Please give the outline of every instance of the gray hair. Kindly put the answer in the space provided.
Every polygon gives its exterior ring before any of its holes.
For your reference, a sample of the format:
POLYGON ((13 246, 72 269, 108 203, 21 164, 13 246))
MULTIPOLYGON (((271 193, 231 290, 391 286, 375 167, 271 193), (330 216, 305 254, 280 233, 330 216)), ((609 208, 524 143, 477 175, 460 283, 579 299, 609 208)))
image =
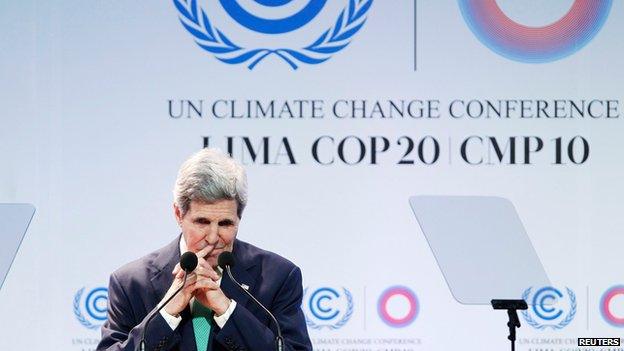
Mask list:
POLYGON ((189 209, 191 201, 196 200, 207 202, 212 202, 223 199, 232 199, 237 201, 237 212, 239 219, 247 203, 247 182, 246 173, 242 165, 220 150, 213 148, 206 148, 194 154, 183 163, 179 170, 173 192, 174 196, 174 202, 184 216, 189 209))

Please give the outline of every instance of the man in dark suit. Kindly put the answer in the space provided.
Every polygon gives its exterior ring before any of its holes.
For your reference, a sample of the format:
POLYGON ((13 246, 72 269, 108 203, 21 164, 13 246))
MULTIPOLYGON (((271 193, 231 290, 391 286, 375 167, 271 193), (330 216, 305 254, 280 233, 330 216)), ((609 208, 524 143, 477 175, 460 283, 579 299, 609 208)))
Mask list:
POLYGON ((275 329, 268 315, 217 268, 217 256, 224 251, 232 251, 236 263, 232 268, 233 276, 276 316, 282 330, 286 350, 312 350, 301 306, 302 296, 302 279, 300 269, 289 261, 277 255, 236 239, 240 217, 247 201, 247 183, 244 168, 219 150, 204 149, 187 160, 180 169, 174 190, 174 213, 183 233, 167 246, 122 267, 110 276, 108 318, 102 329, 102 338, 96 350, 136 350, 145 330, 147 350, 189 350, 206 351, 235 350, 275 350, 275 329), (189 250, 197 254, 199 261, 197 268, 188 276, 184 287, 155 317, 146 327, 147 316, 183 285, 184 272, 178 265, 181 253, 189 250))

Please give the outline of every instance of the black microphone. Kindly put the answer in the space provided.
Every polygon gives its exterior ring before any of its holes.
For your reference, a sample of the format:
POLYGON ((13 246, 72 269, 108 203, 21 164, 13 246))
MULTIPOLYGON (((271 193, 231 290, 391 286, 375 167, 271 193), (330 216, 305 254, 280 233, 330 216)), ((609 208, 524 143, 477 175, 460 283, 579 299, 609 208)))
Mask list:
POLYGON ((220 268, 227 272, 230 279, 258 305, 270 316, 274 323, 277 329, 276 346, 276 351, 284 351, 284 341, 282 335, 280 326, 277 320, 273 314, 261 303, 247 290, 243 288, 241 284, 234 278, 231 272, 231 267, 233 267, 235 263, 234 255, 230 252, 225 251, 218 256, 218 264, 220 268))
POLYGON ((179 265, 185 272, 183 280, 183 284, 159 307, 154 311, 150 315, 145 324, 142 334, 141 340, 139 344, 139 351, 145 351, 146 347, 146 343, 145 339, 147 327, 149 323, 164 306, 169 302, 185 287, 187 276, 197 267, 198 263, 198 259, 195 253, 189 251, 181 255, 179 265))
POLYGON ((183 270, 188 273, 190 273, 197 267, 198 263, 198 258, 196 254, 192 252, 188 251, 181 255, 180 261, 180 265, 183 270))

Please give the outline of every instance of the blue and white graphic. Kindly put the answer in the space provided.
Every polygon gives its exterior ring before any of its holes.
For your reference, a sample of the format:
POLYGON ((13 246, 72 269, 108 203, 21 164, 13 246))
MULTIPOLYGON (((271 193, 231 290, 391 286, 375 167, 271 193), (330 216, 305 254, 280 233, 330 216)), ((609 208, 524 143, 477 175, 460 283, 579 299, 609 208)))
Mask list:
POLYGON ((563 328, 570 324, 576 315, 577 309, 576 295, 570 288, 566 288, 567 295, 565 295, 558 289, 550 286, 541 288, 531 295, 532 288, 528 288, 523 294, 522 298, 529 303, 530 309, 522 311, 523 317, 527 323, 536 329, 541 330, 549 328, 554 330, 563 328))
POLYGON ((73 301, 73 312, 77 320, 86 328, 93 330, 99 329, 106 319, 107 318, 108 298, 108 289, 104 287, 97 287, 87 291, 84 286, 75 293, 73 301))
MULTIPOLYGON (((260 47, 244 45, 234 38, 231 38, 213 23, 212 13, 198 4, 197 0, 174 0, 174 4, 179 14, 180 20, 185 29, 194 37, 196 43, 203 49, 212 54, 220 61, 230 64, 246 64, 250 70, 267 57, 275 54, 289 64, 293 69, 297 69, 300 64, 318 64, 327 60, 334 54, 347 47, 355 34, 359 32, 366 21, 368 12, 374 0, 349 0, 337 16, 334 24, 316 37, 315 41, 294 47, 275 47, 272 42, 277 34, 284 34, 298 30, 312 22, 326 6, 327 0, 309 0, 305 6, 295 13, 281 18, 266 18, 255 14, 241 5, 241 0, 220 0, 220 4, 228 15, 238 24, 251 31, 266 35, 267 44, 260 47)), ((292 0, 255 0, 256 5, 271 10, 276 10, 291 4, 292 0)))
POLYGON ((329 287, 322 287, 314 290, 308 295, 308 288, 304 290, 303 309, 305 314, 308 327, 315 329, 325 329, 335 330, 340 328, 347 324, 353 313, 354 308, 353 297, 349 290, 342 288, 342 291, 329 287))

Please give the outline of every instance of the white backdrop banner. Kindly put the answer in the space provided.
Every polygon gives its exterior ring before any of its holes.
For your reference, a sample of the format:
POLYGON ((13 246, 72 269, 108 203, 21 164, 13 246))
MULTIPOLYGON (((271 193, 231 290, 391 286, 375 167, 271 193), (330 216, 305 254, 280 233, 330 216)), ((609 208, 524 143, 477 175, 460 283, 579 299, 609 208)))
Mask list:
POLYGON ((247 166, 250 194, 238 238, 287 257, 303 269, 305 290, 303 305, 315 350, 498 350, 508 347, 505 313, 483 306, 466 306, 455 302, 409 205, 409 197, 421 195, 494 196, 511 200, 553 285, 527 287, 524 298, 554 303, 534 306, 521 315, 518 350, 565 350, 577 348, 577 337, 618 337, 624 333, 624 272, 621 200, 624 196, 622 145, 624 3, 620 1, 408 0, 197 0, 129 1, 26 0, 0 3, 2 121, 0 157, 0 203, 33 203, 38 210, 0 292, 0 349, 95 350, 106 315, 108 275, 116 268, 170 242, 178 233, 172 210, 172 190, 178 167, 188 155, 206 146, 219 147, 247 166))

